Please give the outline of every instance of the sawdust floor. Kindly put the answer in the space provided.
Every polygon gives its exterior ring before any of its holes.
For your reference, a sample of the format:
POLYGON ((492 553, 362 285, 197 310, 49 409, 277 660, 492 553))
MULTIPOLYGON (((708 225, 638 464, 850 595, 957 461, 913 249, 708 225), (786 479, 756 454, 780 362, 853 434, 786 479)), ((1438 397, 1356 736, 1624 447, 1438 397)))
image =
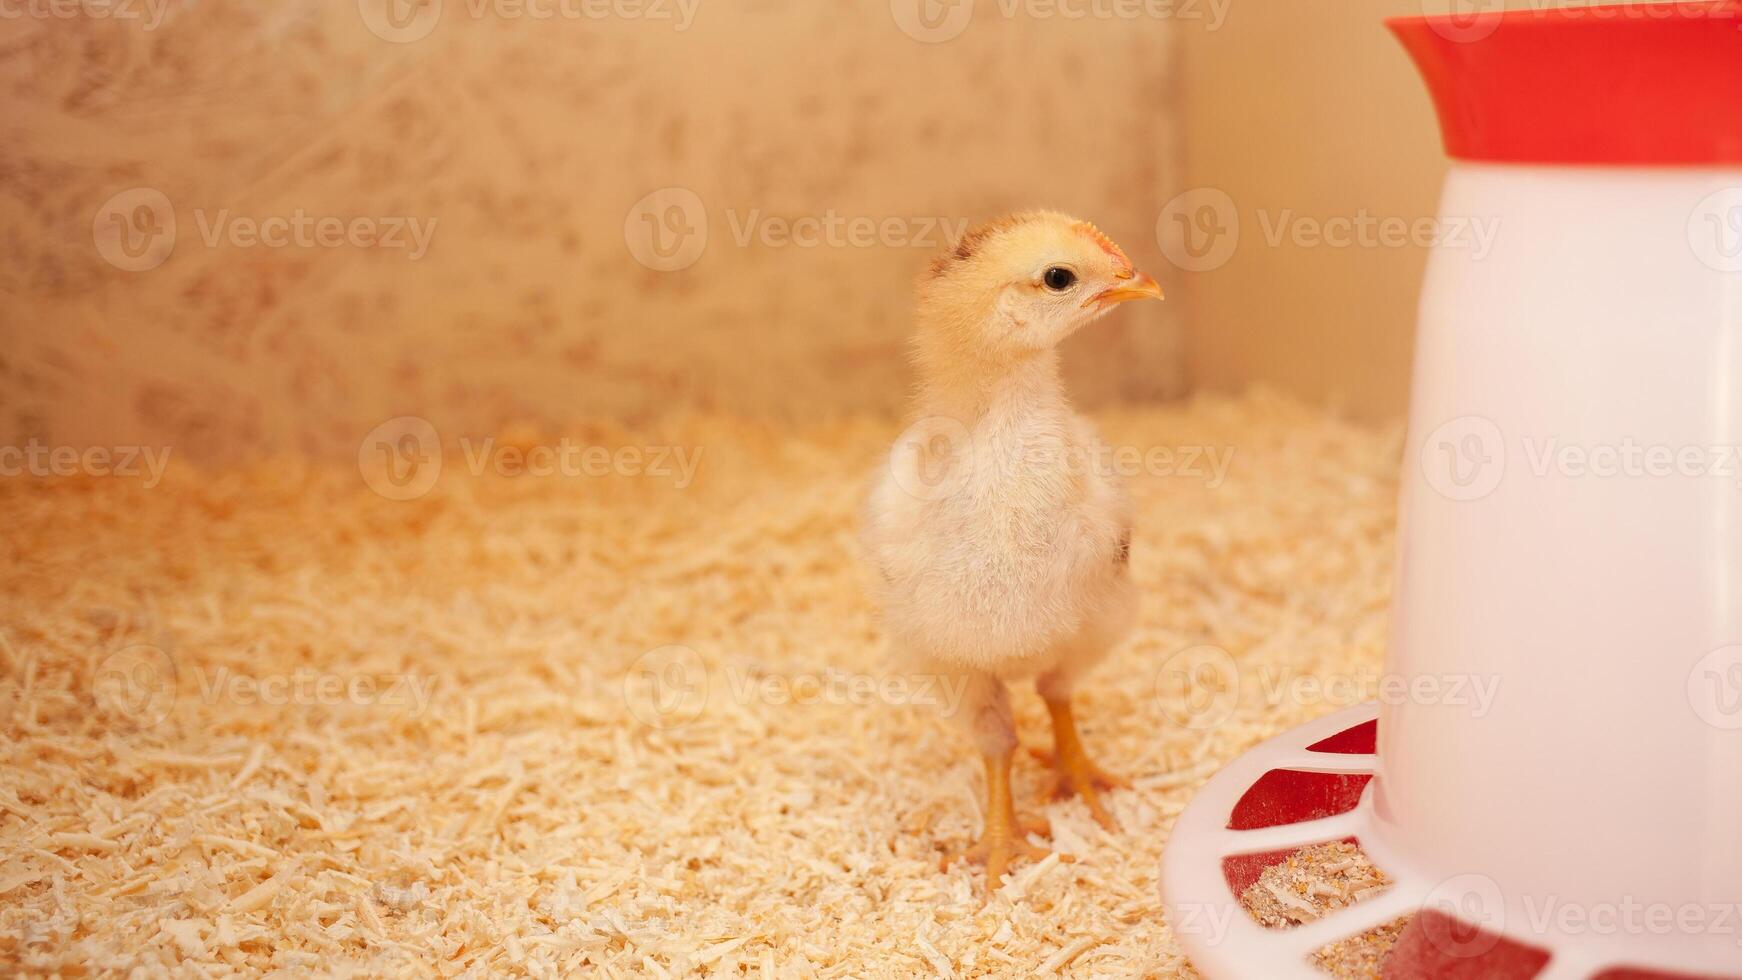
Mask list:
MULTIPOLYGON (((1108 441, 1139 449, 1205 446, 1234 454, 1224 482, 1152 461, 1130 482, 1139 513, 1131 565, 1146 597, 1139 630, 1078 695, 1089 747, 1138 786, 1111 798, 1122 832, 1103 834, 1076 800, 1049 806, 1057 845, 1079 861, 1017 866, 1010 884, 983 908, 977 867, 937 871, 939 851, 966 843, 979 829, 980 768, 952 726, 887 686, 882 648, 855 554, 854 519, 867 476, 896 427, 851 419, 793 432, 719 418, 689 418, 648 433, 587 424, 567 433, 580 443, 701 447, 694 485, 650 474, 596 478, 474 476, 452 455, 436 489, 418 501, 392 502, 366 488, 355 463, 282 463, 206 473, 173 459, 162 486, 121 478, 0 480, 6 525, 1 562, 0 974, 94 971, 197 976, 227 972, 809 977, 1189 976, 1159 904, 1157 868, 1173 819, 1216 766, 1268 735, 1344 704, 1290 693, 1288 679, 1375 671, 1385 629, 1398 441, 1264 396, 1103 415, 1108 441), (1201 730, 1180 724, 1176 689, 1158 678, 1172 653, 1207 642, 1228 649, 1242 666, 1241 699, 1229 718, 1201 730)), ((1027 688, 1016 700, 1025 741, 1045 744, 1044 713, 1027 688)), ((1018 798, 1033 799, 1042 773, 1029 759, 1017 771, 1018 798)))

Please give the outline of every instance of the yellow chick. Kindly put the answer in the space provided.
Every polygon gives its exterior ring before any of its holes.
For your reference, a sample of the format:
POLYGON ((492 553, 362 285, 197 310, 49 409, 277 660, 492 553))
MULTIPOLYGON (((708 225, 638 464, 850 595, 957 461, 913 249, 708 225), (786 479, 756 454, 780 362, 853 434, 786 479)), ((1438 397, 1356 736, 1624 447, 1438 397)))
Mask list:
POLYGON ((959 856, 984 864, 993 888, 1014 859, 1044 856, 1026 835, 1050 831, 1043 820, 1018 820, 1010 789, 1010 768, 1017 740, 1005 682, 1032 676, 1052 718, 1054 795, 1080 794, 1098 823, 1115 827, 1099 793, 1129 784, 1100 770, 1085 753, 1070 710, 1073 685, 1130 629, 1137 598, 1128 574, 1131 506, 1092 425, 1074 411, 1062 387, 1056 344, 1121 303, 1164 295, 1155 280, 1136 271, 1124 253, 1091 224, 1045 210, 1002 218, 975 229, 919 277, 914 360, 919 378, 912 424, 895 445, 869 496, 863 542, 878 573, 876 591, 892 646, 915 670, 940 676, 943 690, 961 693, 949 706, 970 734, 985 764, 987 804, 983 837, 959 856))

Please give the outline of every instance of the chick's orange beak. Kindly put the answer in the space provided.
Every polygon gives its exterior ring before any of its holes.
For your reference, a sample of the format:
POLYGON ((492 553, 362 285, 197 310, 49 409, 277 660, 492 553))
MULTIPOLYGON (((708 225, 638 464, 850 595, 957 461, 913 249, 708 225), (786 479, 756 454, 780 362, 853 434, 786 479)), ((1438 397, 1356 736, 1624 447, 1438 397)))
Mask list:
POLYGON ((1164 299, 1163 289, 1153 278, 1145 274, 1138 273, 1131 279, 1091 296, 1085 305, 1094 304, 1102 306, 1109 306, 1127 301, 1143 299, 1164 299))

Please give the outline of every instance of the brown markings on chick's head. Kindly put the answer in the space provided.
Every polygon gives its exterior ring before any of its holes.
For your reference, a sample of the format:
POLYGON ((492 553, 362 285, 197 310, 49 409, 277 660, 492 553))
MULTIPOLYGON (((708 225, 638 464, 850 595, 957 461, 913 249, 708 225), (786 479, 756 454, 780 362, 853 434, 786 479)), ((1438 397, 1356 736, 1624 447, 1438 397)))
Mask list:
POLYGON ((1018 224, 1025 218, 1021 215, 1011 215, 987 221, 967 231, 952 249, 936 257, 932 264, 932 275, 941 277, 946 274, 953 265, 971 260, 992 237, 1018 224))

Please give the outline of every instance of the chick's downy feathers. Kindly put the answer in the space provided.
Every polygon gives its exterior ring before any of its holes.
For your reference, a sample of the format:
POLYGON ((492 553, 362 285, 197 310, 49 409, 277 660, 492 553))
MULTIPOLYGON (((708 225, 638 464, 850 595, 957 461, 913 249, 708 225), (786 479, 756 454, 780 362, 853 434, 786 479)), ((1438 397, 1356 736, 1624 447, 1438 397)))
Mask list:
POLYGON ((1055 345, 1127 298, 1160 297, 1154 281, 1137 273, 1125 253, 1093 224, 1043 210, 1002 218, 974 229, 919 277, 915 352, 920 383, 911 427, 895 445, 868 502, 865 541, 880 575, 885 622, 897 646, 921 660, 1008 676, 1057 669, 1094 660, 1126 630, 1134 601, 1127 573, 1130 537, 1129 506, 1117 478, 1105 467, 1110 455, 1088 422, 1073 411, 1060 384, 1055 345))

